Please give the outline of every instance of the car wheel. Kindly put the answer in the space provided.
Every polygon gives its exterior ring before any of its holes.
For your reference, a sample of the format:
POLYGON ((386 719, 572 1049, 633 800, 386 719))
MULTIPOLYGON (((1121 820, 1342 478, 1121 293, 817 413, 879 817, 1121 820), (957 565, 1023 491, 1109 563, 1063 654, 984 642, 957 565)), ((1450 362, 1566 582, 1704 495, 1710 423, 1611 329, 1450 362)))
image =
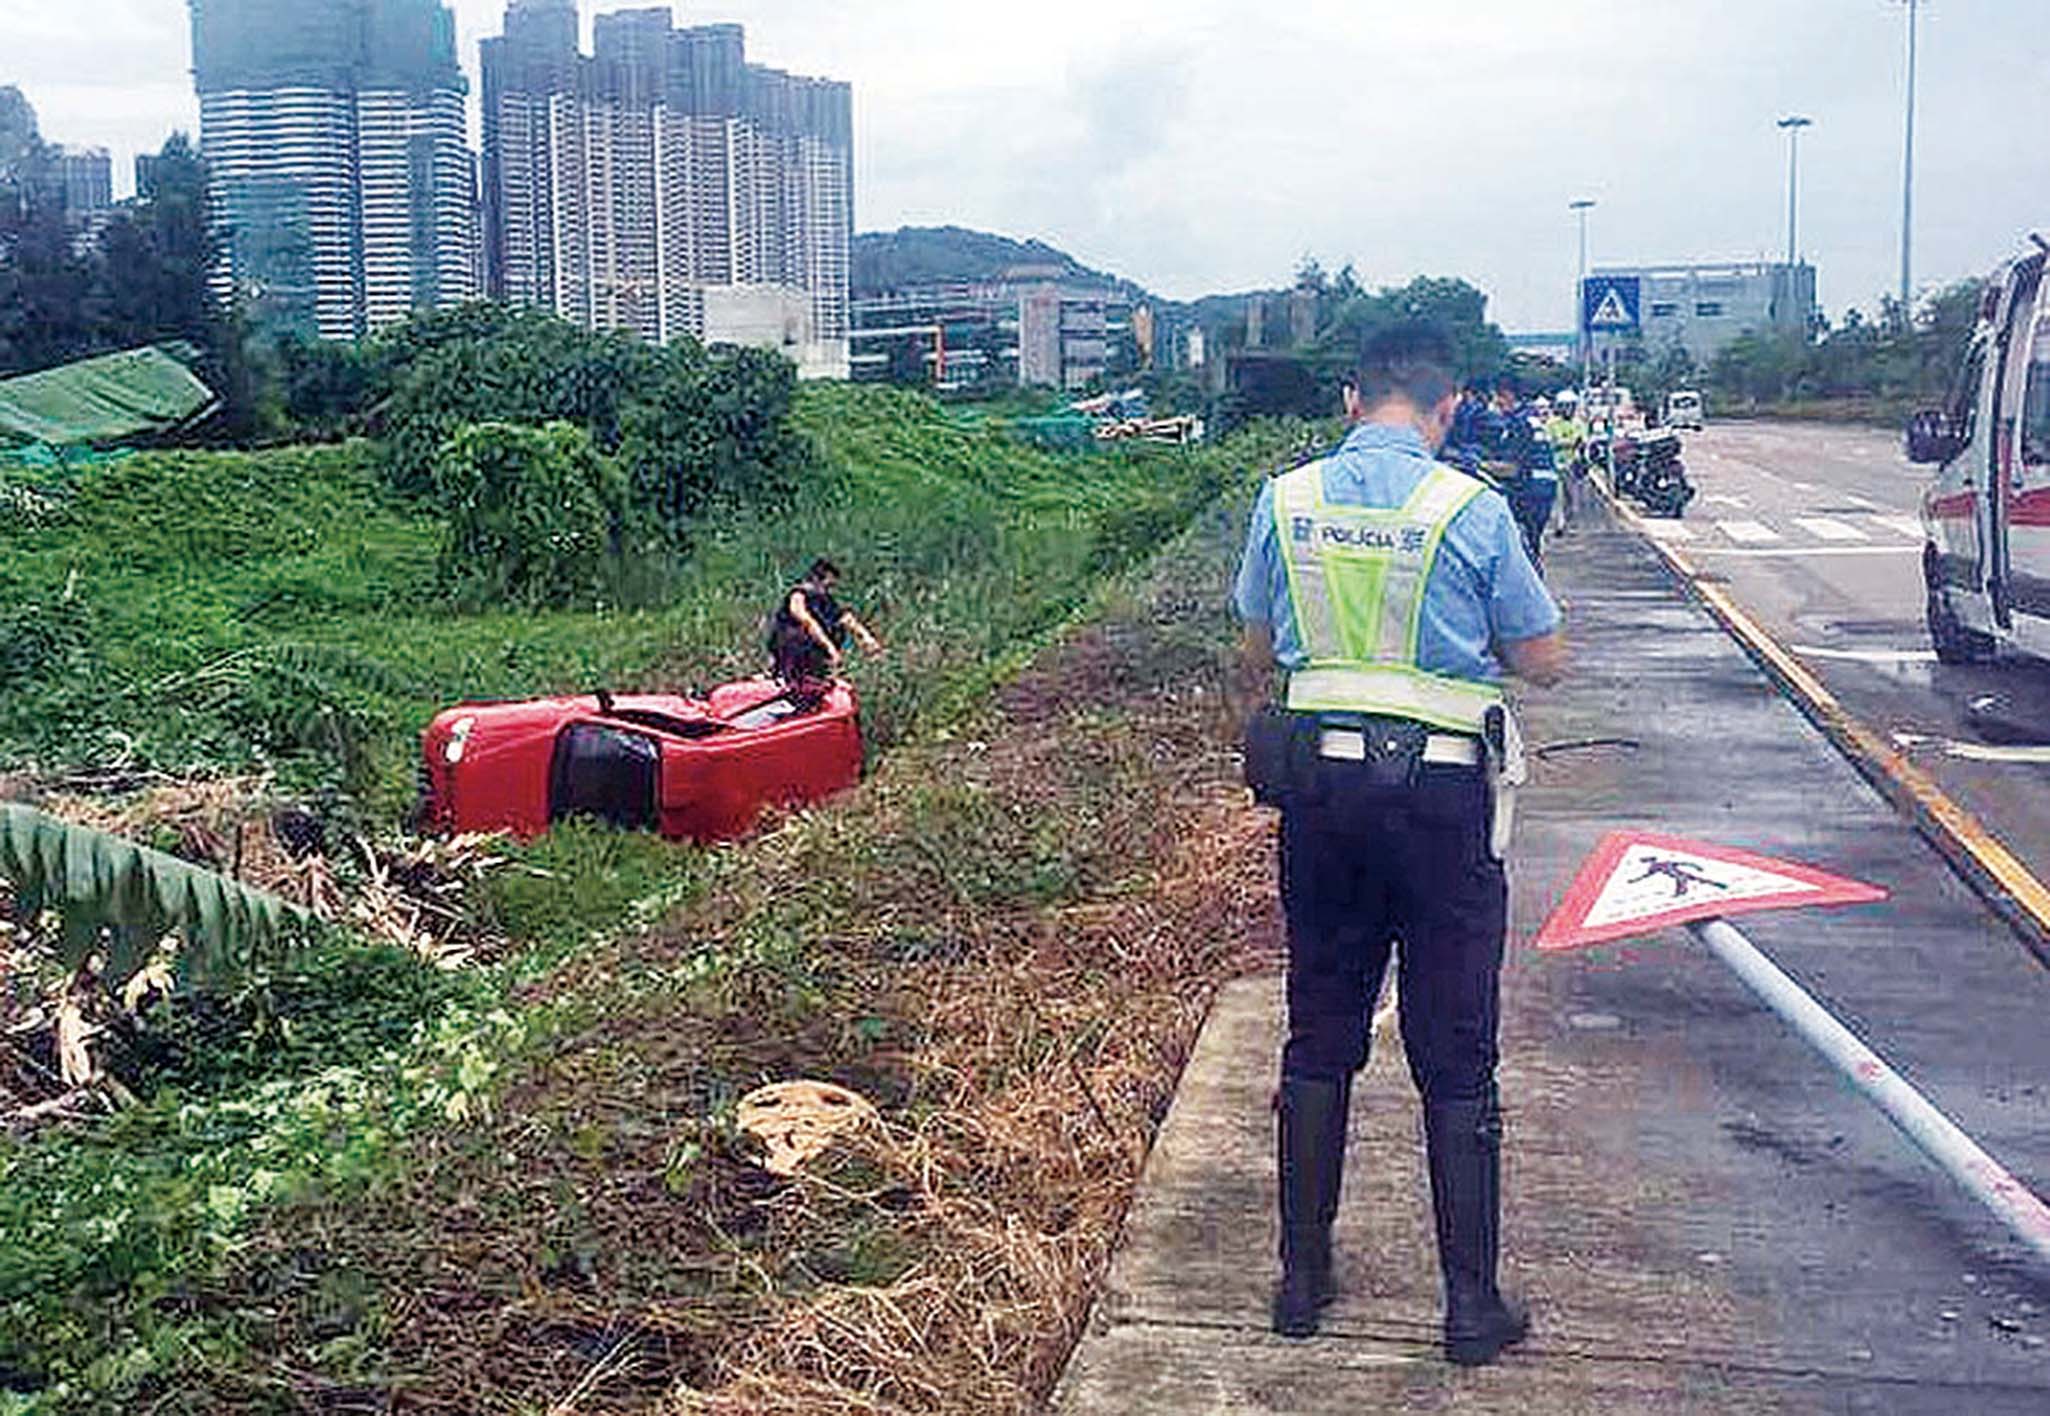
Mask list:
POLYGON ((1932 646, 1939 662, 1948 665, 1965 665, 1984 661, 1992 657, 1996 645, 1990 636, 1967 628, 1959 621, 1946 590, 1937 584, 1934 575, 1925 570, 1925 579, 1927 583, 1926 618, 1932 646))

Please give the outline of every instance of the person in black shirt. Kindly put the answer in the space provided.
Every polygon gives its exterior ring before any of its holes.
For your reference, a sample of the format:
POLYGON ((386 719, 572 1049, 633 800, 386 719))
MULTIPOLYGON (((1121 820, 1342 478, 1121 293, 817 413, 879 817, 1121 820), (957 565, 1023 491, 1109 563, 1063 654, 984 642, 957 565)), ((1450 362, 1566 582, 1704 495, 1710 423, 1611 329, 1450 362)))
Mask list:
POLYGON ((882 644, 855 614, 840 604, 832 594, 841 572, 829 559, 815 560, 804 578, 789 590, 774 615, 768 646, 773 657, 775 676, 792 687, 822 682, 837 672, 842 662, 844 647, 850 635, 869 653, 881 653, 882 644))

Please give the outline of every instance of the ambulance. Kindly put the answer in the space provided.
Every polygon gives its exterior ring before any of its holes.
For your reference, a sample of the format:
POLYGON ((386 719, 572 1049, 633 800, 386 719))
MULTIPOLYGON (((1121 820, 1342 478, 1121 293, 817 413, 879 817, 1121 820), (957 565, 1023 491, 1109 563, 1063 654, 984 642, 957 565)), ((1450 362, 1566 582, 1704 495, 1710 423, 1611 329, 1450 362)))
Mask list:
POLYGON ((1937 657, 1945 664, 1973 663, 2003 650, 2050 660, 2050 289, 2043 278, 2050 243, 2036 235, 2035 250, 2000 267, 1989 281, 1981 302, 1976 327, 1944 407, 1916 413, 1906 432, 1908 460, 1938 469, 1920 504, 1926 543, 1923 556, 1928 628, 1937 657))

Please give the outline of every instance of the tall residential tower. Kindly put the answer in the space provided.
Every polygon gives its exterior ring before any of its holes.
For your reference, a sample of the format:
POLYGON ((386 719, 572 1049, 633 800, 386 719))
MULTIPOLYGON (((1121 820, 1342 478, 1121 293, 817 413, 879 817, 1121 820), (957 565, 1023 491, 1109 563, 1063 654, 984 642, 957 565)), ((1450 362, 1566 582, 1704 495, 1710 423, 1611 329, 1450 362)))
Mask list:
POLYGON ((453 16, 438 0, 190 0, 196 85, 201 104, 201 149, 208 164, 224 252, 219 288, 248 301, 258 318, 272 327, 337 339, 351 338, 419 310, 453 304, 477 297, 474 166, 466 135, 465 80, 456 61, 453 16))
POLYGON ((688 334, 708 341, 778 345, 809 373, 846 376, 852 222, 852 107, 850 86, 747 64, 737 24, 675 29, 668 8, 617 11, 595 18, 593 55, 580 52, 577 0, 511 0, 502 36, 482 43, 484 227, 489 291, 497 298, 540 305, 589 327, 631 329, 656 342, 688 334))

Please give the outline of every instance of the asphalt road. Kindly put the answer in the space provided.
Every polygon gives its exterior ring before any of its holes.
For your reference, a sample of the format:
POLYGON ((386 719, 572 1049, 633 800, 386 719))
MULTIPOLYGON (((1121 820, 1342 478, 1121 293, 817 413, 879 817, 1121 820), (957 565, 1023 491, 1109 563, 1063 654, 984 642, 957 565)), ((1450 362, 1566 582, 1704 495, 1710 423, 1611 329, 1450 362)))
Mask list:
POLYGON ((1700 494, 1680 522, 1649 522, 1652 533, 1681 549, 1702 572, 1719 577, 1733 597, 1817 675, 1862 722, 1900 746, 1958 802, 1976 815, 2040 879, 2050 882, 2050 666, 2016 658, 1968 668, 1937 665, 1924 624, 1917 503, 1928 474, 1903 460, 1899 437, 1881 430, 1824 425, 1730 423, 1683 435, 1685 465, 1700 494), (1996 712, 1974 711, 1974 700, 1997 699, 1996 712))
MULTIPOLYGON (((1670 580, 1632 533, 1589 527, 1547 553, 1548 574, 1568 605, 1575 671, 1560 689, 1527 695, 1526 732, 1537 745, 1628 736, 1635 749, 1541 754, 1518 831, 1511 960, 1505 978, 1505 1056, 1561 1061, 1581 1091, 1555 1130, 1599 1164, 1602 1181, 1567 1194, 1540 1190, 1528 1149, 1514 1188, 1524 1203, 1605 1214, 1574 1256, 1584 1272, 1618 1253, 1677 1293, 1689 1273, 1727 1295, 1746 1349, 1722 1360, 1784 1381, 1778 1410, 1894 1413, 2050 1412, 2050 1274, 1684 933, 1568 955, 1533 955, 1527 943, 1601 832, 1635 825, 1804 862, 1888 889, 1884 904, 1751 915, 1736 921, 1751 939, 2039 1195, 2050 1190, 2050 973, 1701 610, 1676 602, 1670 580)), ((1729 426, 1688 438, 1687 460, 1704 491, 1683 522, 1695 566, 1729 575, 1729 589, 1874 724, 1959 731, 1961 686, 1918 659, 1919 567, 1906 516, 1918 485, 1877 432, 1729 426)), ((1512 1136, 1537 1147, 1551 1130, 1529 1083, 1511 1074, 1512 1136)), ((1629 1350, 1655 1329, 1648 1316, 1619 1331, 1603 1314, 1584 1329, 1585 1351, 1629 1350)), ((1980 766, 2004 803, 2037 792, 2038 765, 1980 766)), ((1578 1336, 1580 1294, 1533 1284, 1564 1338, 1578 1336)), ((1528 1232, 1512 1253, 1541 1255, 1528 1232)))
MULTIPOLYGON (((1548 579, 1566 604, 1573 670, 1560 686, 1517 694, 1534 761, 1518 815, 1502 1015, 1507 1280, 1536 1310, 1534 1336, 1497 1368, 1451 1373, 1430 1348, 1438 1297, 1412 1090, 1391 1035, 1355 1087, 1348 1172, 1337 1228, 1341 1293, 1314 1342, 1289 1344, 1267 1333, 1266 1292, 1274 1271, 1271 1090, 1282 998, 1274 980, 1228 987, 1190 1061, 1124 1230, 1105 1292, 1053 1408, 1064 1416, 1453 1410, 1483 1416, 1562 1412, 1904 1416, 2039 1416, 2050 1409, 2050 1274, 2015 1237, 1929 1163, 1695 940, 1678 930, 1567 954, 1535 951, 1533 939, 1604 832, 1637 827, 1803 862, 1886 888, 1882 903, 1744 915, 1742 931, 2030 1187, 2050 1194, 2050 973, 1673 579, 1638 532, 1599 512, 1547 554, 1548 579)), ((1697 542, 1766 548, 1799 532, 1792 519, 1844 519, 1877 546, 1886 511, 1828 512, 1849 499, 1781 485, 1797 473, 1712 465, 1784 455, 1780 434, 1730 428, 1696 439, 1709 486, 1756 504, 1712 503, 1686 523, 1697 542), (1718 519, 1770 522, 1750 543, 1720 531, 1718 519)), ((1882 590, 1905 604, 1884 570, 1867 580, 1801 582, 1796 557, 1760 586, 1783 599, 1780 631, 1829 604, 1838 620, 1882 590)), ((1917 644, 1803 620, 1830 647, 1917 644)), ((1872 452, 1867 479, 1886 486, 1879 440, 1818 432, 1872 452)), ((1873 551, 1868 569, 1906 564, 1913 555, 1873 551)))

